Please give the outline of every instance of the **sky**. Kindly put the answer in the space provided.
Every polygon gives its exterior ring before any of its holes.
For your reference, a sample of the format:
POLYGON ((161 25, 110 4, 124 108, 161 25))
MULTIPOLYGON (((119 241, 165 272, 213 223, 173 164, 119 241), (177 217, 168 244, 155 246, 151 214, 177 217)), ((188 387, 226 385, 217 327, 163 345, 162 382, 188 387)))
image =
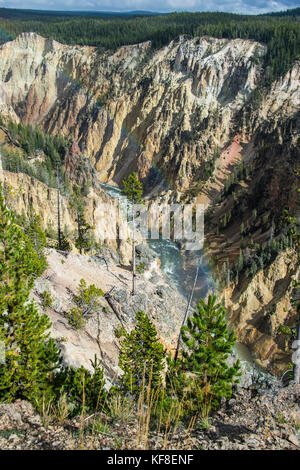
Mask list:
POLYGON ((142 10, 160 12, 183 11, 223 11, 237 13, 254 14, 285 10, 289 8, 294 8, 300 6, 300 0, 198 0, 21 0, 0 0, 0 7, 15 8, 43 9, 48 10, 80 10, 103 11, 125 11, 142 10))

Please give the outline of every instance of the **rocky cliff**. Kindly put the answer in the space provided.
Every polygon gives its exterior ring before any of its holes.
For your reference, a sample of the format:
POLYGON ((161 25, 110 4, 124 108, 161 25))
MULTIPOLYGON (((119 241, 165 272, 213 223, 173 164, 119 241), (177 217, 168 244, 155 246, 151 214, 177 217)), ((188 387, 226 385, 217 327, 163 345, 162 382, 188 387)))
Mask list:
POLYGON ((237 286, 225 288, 224 293, 224 302, 227 309, 229 322, 242 344, 246 345, 253 352, 253 357, 260 365, 276 375, 282 375, 291 361, 291 336, 280 327, 293 327, 297 326, 297 311, 292 301, 293 297, 293 281, 299 279, 300 272, 297 254, 289 249, 277 256, 275 260, 268 268, 261 270, 249 281, 237 286))
MULTIPOLYGON (((7 171, 2 172, 0 167, 0 172, 3 182, 9 189, 10 193, 7 200, 9 206, 19 214, 24 214, 27 218, 33 209, 41 219, 42 226, 47 232, 57 233, 57 189, 49 187, 36 179, 23 173, 14 173, 7 171)), ((131 243, 127 240, 118 240, 113 236, 111 220, 103 217, 103 204, 113 204, 112 200, 98 185, 91 188, 88 195, 84 199, 84 207, 86 220, 89 225, 93 227, 93 232, 96 243, 97 242, 111 248, 119 253, 120 257, 120 263, 123 265, 129 265, 131 261, 131 243), (102 236, 105 231, 106 236, 102 236)), ((76 213, 71 209, 70 202, 67 198, 60 194, 60 215, 62 223, 62 229, 69 239, 74 239, 77 233, 76 213)), ((137 233, 137 240, 142 240, 141 234, 137 233)), ((77 252, 76 248, 72 244, 72 250, 77 252)))
POLYGON ((132 272, 120 265, 120 260, 117 254, 108 248, 104 248, 94 256, 72 254, 63 255, 52 249, 48 250, 48 268, 40 279, 36 280, 33 296, 43 311, 42 295, 45 290, 49 292, 53 300, 50 306, 46 310, 52 323, 52 336, 57 339, 62 350, 65 362, 76 367, 82 365, 91 370, 90 359, 93 359, 95 354, 103 360, 106 376, 110 381, 115 379, 119 372, 118 365, 119 341, 115 333, 122 326, 129 330, 133 327, 136 313, 140 310, 145 310, 155 324, 160 338, 167 350, 174 351, 176 347, 179 332, 186 306, 186 301, 179 293, 168 277, 160 270, 155 253, 148 249, 143 259, 145 263, 145 271, 137 276, 137 295, 131 296, 132 272), (98 311, 88 316, 83 327, 76 329, 68 320, 67 316, 74 304, 74 297, 81 279, 85 280, 88 286, 92 284, 101 289, 106 295, 101 299, 101 306, 98 311))
MULTIPOLYGON (((256 41, 215 39, 207 37, 189 40, 183 37, 154 53, 149 43, 122 47, 112 54, 98 52, 95 48, 66 46, 32 33, 26 33, 0 47, 2 106, 25 121, 41 126, 44 130, 57 133, 71 134, 91 158, 103 181, 112 180, 118 182, 133 169, 138 170, 141 177, 148 177, 158 183, 164 183, 182 191, 203 176, 205 161, 210 160, 216 148, 222 148, 232 136, 233 130, 239 126, 240 113, 260 85, 262 72, 261 59, 267 49, 256 41)), ((255 122, 268 121, 281 109, 293 114, 299 101, 299 68, 295 67, 271 92, 262 104, 255 122)))

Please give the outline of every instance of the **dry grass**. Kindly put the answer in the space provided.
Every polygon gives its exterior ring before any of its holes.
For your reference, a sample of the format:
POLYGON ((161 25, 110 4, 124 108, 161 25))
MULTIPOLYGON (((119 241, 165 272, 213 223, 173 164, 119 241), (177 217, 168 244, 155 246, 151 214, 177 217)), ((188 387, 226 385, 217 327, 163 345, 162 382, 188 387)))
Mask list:
POLYGON ((51 397, 52 398, 47 397, 45 393, 44 392, 41 400, 36 400, 36 407, 38 410, 41 416, 41 420, 43 425, 46 430, 54 417, 53 412, 53 398, 51 397))
POLYGON ((152 390, 152 367, 151 369, 148 386, 145 382, 145 365, 144 370, 142 382, 142 387, 140 391, 138 400, 137 409, 137 424, 136 445, 138 449, 148 450, 149 431, 150 421, 153 407, 154 403, 154 390, 152 390))
MULTIPOLYGON (((121 424, 125 426, 129 425, 132 432, 127 438, 118 436, 115 444, 117 448, 128 449, 134 449, 187 450, 193 447, 193 432, 197 419, 201 428, 206 429, 210 428, 211 397, 209 391, 200 387, 195 375, 194 379, 184 391, 179 400, 174 386, 170 394, 163 388, 153 386, 153 372, 151 367, 149 379, 147 377, 145 364, 142 381, 137 402, 117 391, 111 394, 104 403, 100 400, 102 396, 99 392, 96 408, 92 415, 86 416, 86 390, 83 376, 82 406, 79 421, 78 449, 82 450, 87 447, 91 449, 98 448, 101 436, 105 439, 112 435, 114 427, 113 422, 121 424), (184 425, 182 420, 186 406, 189 406, 187 400, 190 393, 196 394, 193 400, 201 404, 200 411, 194 413, 189 422, 184 425)), ((51 421, 57 421, 61 426, 69 414, 67 395, 62 392, 55 406, 52 399, 48 400, 44 397, 39 406, 44 426, 47 427, 51 421)))
POLYGON ((85 418, 85 376, 83 372, 82 377, 83 384, 82 401, 82 409, 80 417, 80 421, 79 440, 79 449, 82 450, 84 449, 84 440, 85 418))
POLYGON ((124 423, 125 423, 133 419, 135 412, 135 406, 132 400, 131 400, 120 393, 116 393, 108 401, 107 399, 106 405, 108 410, 108 414, 114 419, 119 420, 124 423))
MULTIPOLYGON (((151 435, 155 434, 159 438, 161 435, 161 440, 157 439, 156 446, 162 450, 171 449, 174 436, 178 431, 183 412, 185 397, 184 395, 180 400, 176 399, 172 400, 169 410, 166 413, 161 405, 165 397, 165 390, 153 389, 152 384, 152 369, 151 371, 148 384, 145 383, 145 369, 144 371, 142 385, 139 395, 137 413, 137 422, 138 420, 136 439, 136 445, 137 449, 148 450, 151 435), (155 431, 151 431, 151 423, 157 419, 157 427, 155 431)), ((195 416, 191 419, 186 432, 187 436, 190 436, 194 428, 197 416, 195 416)), ((184 445, 181 439, 180 449, 183 445, 189 446, 189 439, 184 438, 186 443, 184 445)))
POLYGON ((66 393, 61 393, 61 394, 56 405, 53 405, 53 414, 57 422, 61 425, 68 417, 70 412, 69 409, 68 404, 67 397, 66 393))

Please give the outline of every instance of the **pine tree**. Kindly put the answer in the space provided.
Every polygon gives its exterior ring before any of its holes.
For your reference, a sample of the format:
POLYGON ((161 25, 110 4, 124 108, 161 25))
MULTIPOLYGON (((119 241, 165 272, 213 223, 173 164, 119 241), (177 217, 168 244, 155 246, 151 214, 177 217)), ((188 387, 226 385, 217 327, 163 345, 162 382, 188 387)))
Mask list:
POLYGON ((133 172, 128 178, 123 180, 123 184, 124 188, 123 187, 122 193, 127 197, 129 201, 135 204, 139 204, 142 203, 142 199, 143 189, 142 184, 139 180, 135 172, 133 172))
POLYGON ((61 232, 60 244, 58 241, 57 245, 57 249, 62 251, 65 252, 70 252, 71 250, 71 246, 69 241, 63 232, 62 234, 61 232))
POLYGON ((132 246, 132 257, 133 261, 132 262, 133 266, 132 295, 136 295, 136 285, 135 281, 136 277, 136 268, 135 245, 135 215, 134 204, 139 204, 143 203, 142 198, 143 189, 142 184, 139 180, 135 172, 133 172, 128 178, 123 180, 123 184, 124 188, 122 192, 132 204, 132 223, 133 227, 132 246))
POLYGON ((5 362, 0 365, 0 396, 2 400, 10 401, 16 398, 25 398, 31 400, 37 397, 49 387, 52 374, 60 362, 59 353, 53 340, 49 338, 49 329, 51 325, 47 315, 39 315, 35 304, 29 300, 29 295, 33 285, 35 277, 41 274, 45 266, 44 261, 32 245, 29 238, 16 223, 14 214, 6 206, 0 190, 0 340, 5 348, 5 362))
POLYGON ((269 246, 273 247, 272 246, 272 245, 274 234, 275 225, 274 223, 274 219, 272 219, 272 222, 270 230, 269 240, 268 242, 269 246))
POLYGON ((30 241, 35 251, 38 255, 40 259, 41 266, 40 267, 40 273, 45 269, 47 265, 47 261, 45 256, 44 249, 46 246, 46 235, 42 227, 41 223, 41 219, 39 215, 32 211, 29 216, 29 220, 25 222, 24 227, 24 231, 26 235, 28 235, 30 241))
POLYGON ((252 260, 250 269, 252 278, 254 276, 255 276, 256 273, 258 269, 256 262, 253 260, 252 260))
POLYGON ((232 385, 238 381, 237 378, 239 374, 239 361, 235 362, 231 368, 226 362, 231 352, 236 340, 233 332, 229 332, 226 320, 226 313, 224 307, 215 301, 217 297, 210 295, 207 302, 201 299, 192 317, 188 319, 187 324, 182 330, 182 336, 185 347, 183 351, 182 364, 182 368, 187 374, 190 389, 189 396, 192 405, 197 409, 201 405, 201 400, 214 409, 218 405, 221 397, 228 397, 231 395, 232 385))
POLYGON ((76 214, 77 230, 78 234, 75 242, 75 246, 79 249, 80 255, 84 251, 89 249, 90 245, 90 237, 89 233, 92 228, 85 220, 84 209, 84 202, 82 194, 80 189, 78 185, 75 185, 71 198, 70 203, 76 214))
POLYGON ((119 358, 119 366, 125 372, 121 378, 122 388, 137 396, 142 388, 143 381, 147 386, 151 380, 151 388, 155 389, 161 385, 162 381, 162 373, 165 354, 162 344, 159 342, 156 329, 154 325, 143 311, 139 311, 136 315, 136 326, 130 333, 124 332, 124 337, 121 344, 121 348, 119 358))

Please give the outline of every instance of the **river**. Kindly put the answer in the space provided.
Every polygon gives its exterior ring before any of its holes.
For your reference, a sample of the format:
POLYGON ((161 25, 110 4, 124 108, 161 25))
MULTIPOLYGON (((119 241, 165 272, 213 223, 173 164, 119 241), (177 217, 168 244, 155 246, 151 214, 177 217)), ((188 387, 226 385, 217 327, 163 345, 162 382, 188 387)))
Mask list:
MULTIPOLYGON (((209 291, 213 291, 213 280, 208 267, 204 260, 202 251, 193 251, 181 250, 178 244, 174 241, 162 238, 158 239, 149 239, 146 240, 149 246, 157 255, 161 262, 161 269, 172 281, 176 286, 180 292, 185 298, 189 297, 196 273, 198 263, 199 265, 199 271, 195 289, 193 304, 201 297, 205 297, 209 291)), ((101 182, 100 185, 105 191, 109 195, 114 198, 122 199, 122 191, 118 188, 101 182)))
MULTIPOLYGON (((214 285, 213 278, 203 256, 202 251, 195 251, 181 250, 177 243, 173 241, 161 238, 156 240, 148 239, 147 243, 157 255, 161 262, 161 269, 172 281, 177 286, 178 290, 187 300, 190 296, 198 265, 199 265, 199 270, 191 305, 195 308, 200 298, 204 298, 209 292, 214 292, 214 285)), ((236 343, 234 350, 237 355, 244 364, 252 367, 253 361, 251 353, 247 347, 240 343, 236 343)), ((122 191, 118 188, 101 182, 100 185, 110 197, 121 199, 122 195, 122 191)))

